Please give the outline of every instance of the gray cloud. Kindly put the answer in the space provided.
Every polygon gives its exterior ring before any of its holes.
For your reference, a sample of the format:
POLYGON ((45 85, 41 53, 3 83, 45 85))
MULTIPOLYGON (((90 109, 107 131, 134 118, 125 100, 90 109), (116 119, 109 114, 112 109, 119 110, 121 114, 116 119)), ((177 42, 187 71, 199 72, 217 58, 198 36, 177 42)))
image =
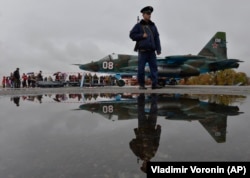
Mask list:
POLYGON ((248 68, 250 64, 248 57, 250 52, 247 48, 249 45, 249 34, 250 29, 248 21, 250 2, 246 1, 224 0, 191 0, 187 1, 179 0, 109 0, 103 1, 93 0, 89 1, 73 0, 46 0, 42 1, 36 0, 9 0, 0 2, 0 58, 5 67, 1 69, 0 76, 7 75, 17 67, 21 67, 21 72, 37 71, 42 70, 49 72, 54 72, 60 70, 76 72, 80 71, 77 66, 72 66, 73 63, 83 63, 98 59, 110 53, 122 53, 135 54, 133 51, 134 42, 131 41, 128 36, 130 30, 136 22, 137 16, 141 17, 140 9, 147 5, 152 5, 155 10, 152 15, 152 19, 158 27, 160 34, 163 50, 161 56, 180 54, 197 54, 200 50, 217 31, 223 31, 227 32, 228 49, 228 57, 233 58, 238 58, 245 61, 238 70, 245 72, 250 75, 248 68))

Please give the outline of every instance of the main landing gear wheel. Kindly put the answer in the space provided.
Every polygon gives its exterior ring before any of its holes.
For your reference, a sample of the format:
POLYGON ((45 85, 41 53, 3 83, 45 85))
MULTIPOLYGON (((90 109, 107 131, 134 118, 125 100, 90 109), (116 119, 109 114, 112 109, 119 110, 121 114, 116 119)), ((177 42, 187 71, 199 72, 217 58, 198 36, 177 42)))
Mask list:
POLYGON ((177 85, 177 83, 176 79, 171 79, 169 85, 177 85))
POLYGON ((162 86, 163 88, 165 86, 166 82, 166 80, 162 79, 158 79, 158 85, 162 86))
POLYGON ((117 82, 116 82, 119 87, 123 87, 125 85, 125 81, 123 80, 117 80, 117 82))

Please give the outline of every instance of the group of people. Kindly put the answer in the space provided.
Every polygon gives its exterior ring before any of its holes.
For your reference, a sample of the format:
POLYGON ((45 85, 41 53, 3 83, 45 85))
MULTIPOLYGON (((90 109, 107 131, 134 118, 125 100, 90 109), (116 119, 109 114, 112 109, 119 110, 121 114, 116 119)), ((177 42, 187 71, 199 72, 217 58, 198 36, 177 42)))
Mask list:
POLYGON ((107 76, 101 75, 103 76, 98 76, 95 74, 93 75, 90 73, 86 74, 84 76, 84 83, 92 85, 103 85, 101 86, 108 85, 115 85, 115 78, 110 75, 105 75, 107 76))
POLYGON ((15 68, 17 69, 13 72, 11 72, 9 76, 3 76, 2 83, 2 87, 5 88, 19 88, 24 87, 22 88, 31 87, 35 87, 35 85, 37 81, 41 81, 43 80, 42 71, 38 71, 40 72, 36 75, 34 73, 30 73, 26 74, 24 72, 21 76, 20 71, 20 69, 19 68, 15 68))
POLYGON ((38 81, 55 81, 79 83, 80 84, 83 76, 84 78, 84 83, 90 84, 90 86, 93 85, 114 85, 115 83, 115 79, 111 76, 110 75, 106 76, 98 76, 95 74, 87 73, 82 75, 79 73, 75 75, 68 75, 65 73, 59 72, 53 73, 54 79, 51 76, 45 77, 42 75, 42 71, 40 71, 36 74, 33 72, 20 74, 20 71, 18 67, 14 72, 11 72, 9 76, 3 76, 2 81, 2 87, 5 88, 25 88, 36 87, 38 81))

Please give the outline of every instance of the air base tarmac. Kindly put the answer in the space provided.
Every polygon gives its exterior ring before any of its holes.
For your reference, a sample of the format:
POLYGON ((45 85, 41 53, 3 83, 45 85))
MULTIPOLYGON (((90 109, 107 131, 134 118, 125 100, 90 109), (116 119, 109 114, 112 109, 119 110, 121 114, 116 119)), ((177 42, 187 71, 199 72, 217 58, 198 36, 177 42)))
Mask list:
POLYGON ((182 94, 209 94, 232 95, 250 95, 250 86, 228 86, 194 85, 176 85, 174 86, 165 86, 164 88, 152 90, 149 85, 146 90, 139 90, 137 86, 129 86, 121 87, 115 86, 93 87, 70 87, 48 88, 38 88, 40 87, 32 88, 4 88, 0 89, 0 96, 17 96, 30 95, 53 94, 76 94, 83 93, 87 94, 94 93, 151 93, 182 94))

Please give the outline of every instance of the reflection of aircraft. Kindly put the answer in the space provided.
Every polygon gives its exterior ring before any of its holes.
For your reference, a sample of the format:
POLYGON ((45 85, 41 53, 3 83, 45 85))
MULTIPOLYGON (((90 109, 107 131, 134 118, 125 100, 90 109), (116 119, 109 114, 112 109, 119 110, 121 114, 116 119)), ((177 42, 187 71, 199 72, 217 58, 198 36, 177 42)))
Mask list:
POLYGON ((79 109, 86 110, 92 112, 98 113, 105 117, 106 118, 112 120, 113 118, 113 116, 117 116, 119 121, 120 120, 134 119, 137 117, 134 113, 130 113, 131 106, 132 107, 134 107, 137 103, 135 99, 118 99, 112 98, 115 100, 109 100, 97 102, 89 103, 82 104, 79 108, 79 109))
MULTIPOLYGON (((173 78, 183 78, 193 76, 197 76, 203 73, 216 71, 221 70, 234 68, 238 68, 240 60, 236 59, 227 59, 226 32, 217 32, 197 55, 179 55, 167 56, 164 58, 157 58, 158 69, 159 83, 161 85, 165 85, 166 79, 173 78)), ((87 71, 114 74, 117 81, 117 85, 122 86, 126 85, 122 78, 124 76, 132 76, 137 75, 137 65, 138 61, 137 56, 133 55, 113 54, 105 57, 96 62, 93 62, 85 64, 78 64, 80 69, 87 71)), ((150 77, 149 67, 147 65, 145 68, 146 74, 150 77)))
MULTIPOLYGON (((161 94, 158 98, 157 104, 158 106, 157 115, 164 117, 169 120, 182 120, 191 121, 195 120, 199 121, 202 125, 211 135, 217 142, 225 142, 226 136, 227 116, 235 116, 240 114, 238 106, 231 106, 222 104, 212 103, 202 101, 197 98, 192 98, 186 95, 181 96, 161 94)), ((119 97, 114 97, 111 99, 103 101, 96 101, 92 103, 86 103, 79 106, 79 109, 86 110, 91 112, 98 113, 109 119, 113 120, 115 117, 119 120, 134 119, 138 117, 137 100, 132 96, 129 100, 127 96, 124 100, 122 94, 119 94, 119 97)), ((145 113, 149 112, 148 106, 150 102, 150 96, 147 96, 146 102, 145 113)))

